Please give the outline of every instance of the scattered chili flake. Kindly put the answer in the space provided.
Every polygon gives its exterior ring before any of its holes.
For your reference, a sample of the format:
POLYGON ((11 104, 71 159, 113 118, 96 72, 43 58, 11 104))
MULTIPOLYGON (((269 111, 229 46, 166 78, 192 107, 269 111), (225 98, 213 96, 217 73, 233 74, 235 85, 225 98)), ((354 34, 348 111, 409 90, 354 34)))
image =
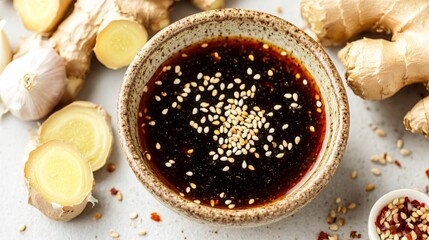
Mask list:
POLYGON ((318 239, 316 240, 328 240, 329 236, 328 234, 322 231, 321 231, 318 236, 318 239))
POLYGON ((155 212, 153 212, 152 214, 151 212, 151 217, 150 217, 153 221, 160 222, 161 221, 161 217, 155 212))
POLYGON ((111 173, 115 171, 116 169, 116 165, 114 163, 110 163, 106 166, 108 167, 106 168, 109 173, 111 173))
POLYGON ((110 191, 111 195, 115 196, 118 192, 118 190, 117 189, 113 187, 113 188, 110 189, 110 191))
POLYGON ((399 166, 397 167, 401 168, 401 163, 397 160, 394 161, 394 162, 396 166, 399 166))
POLYGON ((425 172, 427 177, 429 178, 429 170, 428 168, 425 172))

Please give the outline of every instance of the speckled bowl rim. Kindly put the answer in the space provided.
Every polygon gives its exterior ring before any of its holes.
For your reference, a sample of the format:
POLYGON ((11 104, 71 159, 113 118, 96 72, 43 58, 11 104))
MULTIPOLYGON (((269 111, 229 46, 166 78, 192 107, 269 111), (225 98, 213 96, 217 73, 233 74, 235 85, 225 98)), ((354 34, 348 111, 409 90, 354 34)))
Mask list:
POLYGON ((346 92, 342 81, 333 63, 320 45, 312 39, 303 31, 285 20, 269 14, 257 11, 232 8, 208 11, 195 14, 178 21, 172 24, 157 34, 150 40, 146 44, 138 54, 127 70, 119 94, 117 109, 117 123, 122 149, 130 166, 137 177, 146 188, 160 201, 178 212, 200 220, 225 226, 253 226, 271 223, 291 215, 307 204, 319 194, 333 176, 343 156, 347 142, 349 131, 349 110, 346 92), (338 102, 339 118, 332 121, 339 121, 337 132, 331 140, 331 144, 333 151, 329 153, 328 160, 318 167, 321 171, 314 171, 311 177, 302 186, 283 198, 272 203, 258 207, 246 209, 219 209, 196 204, 181 197, 170 189, 147 168, 142 163, 137 152, 139 147, 132 144, 130 128, 136 127, 128 125, 129 119, 136 116, 128 116, 128 111, 130 100, 130 93, 137 74, 141 69, 142 63, 151 52, 165 41, 182 31, 193 26, 207 22, 220 21, 238 18, 248 18, 253 21, 266 22, 274 21, 279 28, 292 29, 287 33, 306 47, 315 57, 326 72, 335 96, 331 96, 338 102), (292 198, 292 193, 294 201, 288 201, 292 198))

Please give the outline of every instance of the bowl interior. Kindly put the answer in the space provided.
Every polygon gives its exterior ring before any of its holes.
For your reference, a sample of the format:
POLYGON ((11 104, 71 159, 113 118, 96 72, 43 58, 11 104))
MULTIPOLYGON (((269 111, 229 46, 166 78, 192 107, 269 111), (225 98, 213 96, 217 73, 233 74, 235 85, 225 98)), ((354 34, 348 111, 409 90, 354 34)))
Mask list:
POLYGON ((226 9, 200 13, 181 20, 168 27, 159 33, 148 42, 137 56, 127 72, 121 89, 118 106, 118 126, 120 133, 122 147, 133 170, 142 183, 158 198, 174 209, 187 215, 211 222, 241 225, 267 223, 292 214, 314 198, 324 187, 332 177, 340 161, 347 141, 349 120, 347 99, 345 91, 340 78, 333 64, 321 47, 303 32, 291 24, 279 18, 263 13, 252 11, 236 9, 226 9), (283 198, 271 204, 254 209, 236 210, 224 210, 200 206, 182 198, 167 187, 158 179, 147 164, 139 142, 137 123, 137 114, 144 87, 159 66, 173 54, 193 43, 219 36, 238 36, 254 38, 277 46, 292 54, 296 58, 301 61, 313 77, 320 90, 325 107, 326 117, 326 132, 323 146, 317 161, 303 179, 283 198))

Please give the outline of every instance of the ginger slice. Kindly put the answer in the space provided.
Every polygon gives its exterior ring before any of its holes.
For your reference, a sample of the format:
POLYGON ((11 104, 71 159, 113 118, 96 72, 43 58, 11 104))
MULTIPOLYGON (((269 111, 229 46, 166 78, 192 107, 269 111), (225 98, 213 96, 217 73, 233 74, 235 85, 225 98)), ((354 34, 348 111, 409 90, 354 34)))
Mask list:
POLYGON ((75 147, 68 143, 58 140, 52 140, 41 145, 30 152, 28 160, 25 165, 24 173, 27 186, 29 193, 29 203, 38 209, 44 214, 50 218, 62 221, 68 221, 79 215, 84 209, 88 201, 91 201, 91 194, 94 184, 93 173, 89 164, 75 147))
POLYGON ((74 0, 14 0, 14 6, 24 26, 29 30, 35 32, 48 32, 52 31, 63 17, 71 4, 74 0))
POLYGON ((104 166, 111 152, 113 140, 110 115, 100 106, 90 102, 80 101, 75 101, 62 109, 52 114, 40 127, 37 141, 41 144, 54 139, 63 140, 70 143, 78 149, 86 160, 90 163, 93 171, 97 170, 104 166))
POLYGON ((147 41, 148 37, 146 29, 140 24, 134 21, 125 19, 121 19, 119 20, 114 20, 110 21, 103 27, 101 27, 96 40, 96 44, 94 50, 96 56, 99 61, 107 67, 113 69, 118 69, 130 64, 134 57, 147 41))

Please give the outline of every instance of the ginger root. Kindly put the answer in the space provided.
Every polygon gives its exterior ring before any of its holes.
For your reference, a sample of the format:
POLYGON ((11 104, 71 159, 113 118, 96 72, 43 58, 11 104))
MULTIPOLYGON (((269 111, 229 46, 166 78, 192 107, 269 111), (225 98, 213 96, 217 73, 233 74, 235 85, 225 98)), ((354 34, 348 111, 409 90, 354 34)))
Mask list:
MULTIPOLYGON (((345 76, 348 84, 357 96, 371 100, 381 100, 392 96, 407 84, 422 83, 428 86, 429 80, 429 70, 427 66, 429 53, 429 36, 426 32, 429 27, 429 0, 395 0, 383 1, 361 0, 301 0, 301 13, 304 19, 320 41, 325 47, 343 44, 351 38, 364 31, 384 32, 392 35, 391 40, 377 39, 370 39, 366 38, 349 43, 337 54, 346 70, 345 76)), ((427 138, 427 126, 429 122, 429 115, 428 108, 416 106, 413 110, 414 114, 408 114, 405 120, 406 128, 413 132, 422 132, 427 138), (411 118, 419 116, 418 124, 411 124, 416 122, 411 118), (423 111, 417 115, 415 111, 423 111)))
POLYGON ((29 194, 29 203, 38 209, 44 214, 50 218, 62 221, 68 221, 79 215, 84 209, 89 201, 91 201, 91 194, 94 184, 94 180, 90 165, 82 156, 76 148, 65 142, 58 140, 53 140, 42 145, 30 152, 29 157, 24 170, 25 180, 29 194))
MULTIPOLYGON (((85 76, 89 69, 93 50, 95 46, 98 33, 102 24, 107 25, 104 18, 114 20, 108 16, 116 15, 116 19, 121 19, 125 24, 137 22, 142 25, 142 32, 146 29, 152 32, 157 31, 169 24, 168 12, 174 0, 157 1, 159 0, 78 0, 75 5, 73 11, 58 27, 50 39, 55 44, 55 48, 66 63, 66 68, 68 80, 68 86, 62 100, 63 104, 68 103, 74 99, 77 95, 84 83, 85 76)), ((144 37, 144 33, 140 34, 144 37)), ((133 54, 135 55, 139 49, 133 54)))
POLYGON ((211 10, 221 8, 225 7, 224 6, 224 0, 192 0, 192 3, 197 7, 202 10, 211 10))
POLYGON ((14 0, 14 6, 25 28, 31 31, 35 32, 44 33, 52 31, 58 24, 62 19, 72 3, 75 1, 73 0, 14 0))
POLYGON ((90 164, 93 171, 97 170, 104 166, 107 160, 110 155, 113 143, 113 137, 111 125, 111 116, 100 106, 90 102, 80 101, 76 101, 52 114, 39 128, 37 142, 42 144, 54 140, 62 140, 74 146, 90 164))

